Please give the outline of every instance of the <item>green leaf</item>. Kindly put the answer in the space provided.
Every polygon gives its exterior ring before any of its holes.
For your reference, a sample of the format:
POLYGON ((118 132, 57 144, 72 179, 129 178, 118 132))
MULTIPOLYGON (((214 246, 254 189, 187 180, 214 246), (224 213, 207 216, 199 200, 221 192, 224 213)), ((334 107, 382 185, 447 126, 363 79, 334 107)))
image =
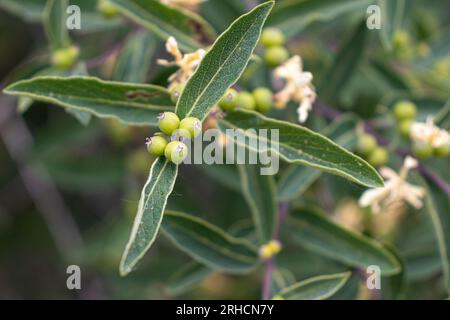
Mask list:
POLYGON ((66 78, 58 77, 38 77, 31 79, 17 82, 7 87, 4 91, 7 94, 29 97, 35 100, 51 103, 67 108, 81 111, 85 111, 102 118, 107 117, 115 118, 124 123, 136 125, 150 125, 157 126, 157 117, 160 112, 174 110, 171 106, 170 96, 166 89, 158 86, 150 85, 124 83, 105 81, 92 77, 70 77, 66 78))
POLYGON ((162 219, 163 214, 168 198, 172 191, 175 183, 178 171, 178 166, 167 160, 162 156, 155 161, 150 170, 150 174, 142 191, 137 213, 134 222, 130 237, 120 263, 120 272, 122 276, 127 275, 148 250, 156 238, 162 219))
POLYGON ((334 274, 317 276, 299 282, 286 288, 276 295, 284 299, 291 300, 323 300, 332 296, 345 285, 351 274, 351 272, 346 272, 334 274))
POLYGON ((318 89, 319 96, 331 101, 335 99, 352 77, 351 76, 357 68, 359 63, 364 55, 367 40, 368 30, 364 21, 357 28, 347 41, 343 43, 331 66, 323 78, 318 89))
MULTIPOLYGON (((320 171, 308 167, 297 165, 291 165, 283 174, 280 179, 278 185, 278 195, 279 201, 290 201, 295 199, 302 195, 322 174, 320 171)), ((351 116, 346 116, 339 119, 324 130, 324 135, 328 137, 344 148, 353 149, 356 143, 356 136, 354 132, 357 122, 355 118, 351 116)))
POLYGON ((253 10, 234 21, 232 25, 225 31, 219 37, 205 56, 197 69, 187 83, 177 103, 176 112, 180 119, 189 116, 205 119, 209 111, 220 99, 229 87, 237 81, 245 68, 259 39, 262 27, 273 5, 273 2, 267 2, 254 8, 253 10))
POLYGON ((349 231, 333 222, 323 213, 310 208, 301 208, 294 211, 287 224, 288 227, 292 229, 291 235, 296 242, 307 249, 324 256, 354 267, 365 268, 371 265, 376 265, 380 268, 382 275, 392 275, 400 272, 400 264, 390 252, 379 243, 367 237, 349 231))
POLYGON ((47 0, 0 0, 0 7, 3 9, 23 18, 25 21, 36 22, 40 21, 47 2, 47 0))
POLYGON ((267 175, 261 175, 260 171, 261 167, 257 165, 238 165, 241 183, 241 188, 244 196, 251 211, 254 223, 255 224, 259 240, 261 243, 265 243, 271 240, 274 236, 274 231, 276 226, 277 204, 275 188, 275 184, 273 176, 267 175))
POLYGON ((174 295, 179 295, 184 293, 192 289, 211 274, 212 270, 199 263, 194 261, 190 263, 186 264, 182 267, 174 274, 169 278, 168 283, 168 288, 169 294, 174 295))
POLYGON ((67 27, 66 26, 66 10, 69 5, 69 0, 48 0, 44 13, 44 25, 50 45, 53 50, 67 47, 70 43, 70 40, 67 27))
MULTIPOLYGON (((341 176, 365 186, 374 187, 378 187, 383 186, 383 181, 376 171, 365 161, 336 144, 329 139, 304 127, 286 122, 268 118, 256 112, 243 110, 239 110, 230 113, 223 119, 219 121, 219 128, 227 135, 227 129, 243 129, 243 132, 234 131, 235 136, 230 138, 235 140, 238 133, 244 135, 246 144, 250 140, 257 140, 259 145, 265 145, 287 162, 303 164, 323 171, 341 176), (279 131, 279 142, 263 141, 263 137, 255 136, 254 131, 247 129, 266 129, 270 132, 273 129, 279 131)), ((240 137, 237 143, 241 143, 242 137, 240 137)))
POLYGON ((405 10, 405 0, 398 0, 394 1, 386 0, 378 0, 378 4, 381 9, 381 16, 382 26, 379 33, 381 40, 383 44, 386 49, 391 50, 392 48, 392 43, 394 36, 395 32, 401 28, 403 17, 405 10))
POLYGON ((245 273, 250 271, 255 267, 258 262, 258 257, 257 250, 249 243, 245 240, 232 237, 221 229, 199 218, 183 213, 170 211, 166 211, 162 227, 164 234, 180 249, 199 262, 213 269, 233 273, 245 273))
POLYGON ((215 33, 208 23, 199 16, 189 11, 166 5, 156 0, 110 0, 123 14, 136 23, 148 29, 164 39, 173 36, 178 42, 181 48, 189 51, 200 47, 211 42, 215 37, 215 33))
POLYGON ((373 1, 365 0, 311 0, 307 1, 303 0, 292 0, 277 3, 272 15, 268 20, 268 25, 278 28, 283 31, 287 37, 292 37, 299 34, 302 31, 308 26, 317 21, 323 22, 331 20, 346 13, 355 12, 360 12, 363 17, 366 13, 366 8, 373 1))
POLYGON ((118 60, 113 73, 113 80, 134 83, 142 83, 146 82, 147 74, 150 68, 151 59, 156 49, 157 42, 152 34, 145 32, 137 32, 130 36, 125 47, 122 50, 118 58, 118 60))

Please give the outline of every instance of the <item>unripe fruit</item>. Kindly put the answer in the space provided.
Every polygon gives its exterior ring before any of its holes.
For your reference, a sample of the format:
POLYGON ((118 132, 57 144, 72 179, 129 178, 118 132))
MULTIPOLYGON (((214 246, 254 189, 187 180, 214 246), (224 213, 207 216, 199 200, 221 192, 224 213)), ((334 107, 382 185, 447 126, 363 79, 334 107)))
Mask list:
POLYGON ((102 13, 104 17, 109 18, 111 18, 117 15, 119 12, 116 6, 113 5, 110 1, 106 0, 100 0, 98 3, 97 7, 98 11, 102 13))
POLYGON ((175 113, 171 112, 164 112, 159 115, 159 127, 163 133, 164 133, 169 136, 179 127, 180 121, 178 117, 175 113))
POLYGON ((225 94, 218 103, 221 109, 225 111, 231 111, 237 106, 238 98, 238 94, 235 89, 229 88, 225 94))
POLYGON ((280 295, 276 295, 272 297, 272 300, 284 300, 284 298, 280 295))
POLYGON ((409 120, 413 119, 416 115, 417 109, 414 103, 413 103, 409 101, 400 101, 395 104, 394 109, 394 114, 397 120, 400 121, 405 120, 409 120))
POLYGON ((433 154, 433 149, 428 143, 422 142, 415 142, 412 147, 412 151, 414 155, 415 156, 420 159, 423 160, 430 158, 433 154))
POLYGON ((275 46, 267 49, 265 53, 265 60, 267 64, 271 67, 276 67, 283 63, 284 62, 289 58, 289 54, 287 50, 287 49, 281 46, 275 46))
POLYGON ((176 104, 184 89, 185 85, 183 84, 176 84, 176 85, 170 88, 171 100, 174 104, 176 104))
POLYGON ((253 97, 255 101, 256 107, 256 109, 262 113, 268 112, 272 107, 273 105, 273 97, 272 93, 270 89, 263 87, 262 87, 255 89, 253 92, 253 97))
POLYGON ((279 46, 284 44, 285 42, 285 38, 283 34, 279 29, 273 28, 265 28, 262 33, 261 36, 260 41, 262 45, 268 48, 268 47, 279 46))
POLYGON ((450 146, 448 145, 444 145, 433 149, 433 152, 434 156, 439 157, 445 157, 449 155, 450 151, 450 146))
POLYGON ((79 56, 79 48, 74 46, 71 46, 66 48, 58 49, 53 53, 51 60, 52 60, 52 64, 58 68, 64 70, 66 70, 73 66, 74 64, 77 60, 79 56))
POLYGON ((364 133, 358 136, 357 147, 358 152, 363 155, 367 155, 373 151, 377 146, 377 141, 372 135, 364 133))
POLYGON ((241 108, 252 110, 254 110, 256 106, 255 101, 252 94, 248 92, 240 92, 238 96, 238 99, 237 106, 241 108))
POLYGON ((201 121, 197 118, 193 117, 188 117, 181 120, 179 127, 180 130, 185 130, 189 133, 190 137, 190 138, 194 138, 198 136, 201 133, 202 127, 201 121))
POLYGON ((170 137, 170 140, 173 141, 177 141, 184 142, 189 139, 191 139, 191 135, 190 132, 184 129, 179 128, 174 131, 170 137))
POLYGON ((388 153, 386 149, 381 147, 376 147, 368 156, 367 160, 372 166, 377 167, 384 165, 387 162, 388 158, 388 153))
POLYGON ((154 136, 150 138, 149 137, 146 143, 147 147, 147 151, 151 154, 158 156, 162 156, 168 143, 166 139, 164 137, 158 136, 154 136))
POLYGON ((177 141, 173 141, 169 143, 168 143, 165 149, 164 153, 166 158, 176 164, 178 164, 182 162, 186 157, 188 153, 188 151, 187 147, 183 142, 177 141))
POLYGON ((413 121, 408 119, 404 119, 406 120, 402 120, 399 124, 398 123, 400 134, 406 137, 409 137, 412 124, 413 121))

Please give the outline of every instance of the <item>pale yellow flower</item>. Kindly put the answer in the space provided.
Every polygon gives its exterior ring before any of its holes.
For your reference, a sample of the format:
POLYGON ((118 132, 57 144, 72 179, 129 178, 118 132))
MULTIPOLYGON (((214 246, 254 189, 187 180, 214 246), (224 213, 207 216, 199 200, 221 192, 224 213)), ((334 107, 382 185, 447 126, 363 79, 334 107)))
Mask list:
POLYGON ((387 167, 382 167, 380 170, 380 174, 386 179, 384 187, 367 190, 362 195, 359 200, 359 205, 362 207, 366 207, 370 206, 372 210, 375 214, 387 209, 391 210, 392 208, 401 206, 406 202, 408 203, 417 209, 421 208, 423 204, 422 199, 425 195, 426 192, 424 188, 410 184, 406 180, 410 169, 417 167, 418 163, 417 160, 408 156, 405 159, 399 174, 387 167))
POLYGON ((300 103, 297 111, 300 123, 305 122, 316 98, 316 93, 311 83, 313 79, 313 75, 309 72, 304 72, 301 57, 297 55, 295 55, 283 64, 275 69, 274 72, 275 77, 285 80, 285 85, 283 89, 275 94, 274 98, 275 100, 275 106, 278 108, 284 108, 290 100, 300 103))
POLYGON ((437 148, 445 146, 450 146, 450 135, 448 131, 440 128, 435 125, 432 118, 428 117, 426 122, 416 122, 412 124, 410 132, 410 137, 412 141, 417 142, 425 143, 429 145, 434 148, 437 148))
POLYGON ((197 51, 183 55, 179 49, 177 42, 174 37, 169 37, 166 43, 166 50, 174 57, 174 61, 170 61, 162 59, 157 60, 158 64, 166 66, 178 66, 179 68, 176 72, 169 77, 169 82, 171 82, 171 86, 177 84, 184 84, 194 72, 197 67, 200 63, 206 52, 202 49, 198 49, 197 51))
POLYGON ((276 240, 272 240, 267 243, 261 246, 259 250, 259 256, 263 259, 265 260, 270 258, 277 254, 281 251, 282 247, 280 241, 276 240))

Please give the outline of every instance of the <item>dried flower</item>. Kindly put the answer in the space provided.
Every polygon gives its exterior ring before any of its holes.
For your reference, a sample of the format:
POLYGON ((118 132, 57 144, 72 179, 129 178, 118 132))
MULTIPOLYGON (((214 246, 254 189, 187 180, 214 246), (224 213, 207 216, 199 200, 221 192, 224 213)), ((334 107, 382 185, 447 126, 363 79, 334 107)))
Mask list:
POLYGON ((179 68, 176 72, 169 77, 169 82, 171 82, 171 86, 178 84, 184 84, 194 72, 197 67, 200 63, 206 52, 202 49, 199 49, 195 52, 183 55, 179 49, 177 42, 174 37, 169 37, 166 43, 166 50, 174 57, 174 61, 170 61, 162 59, 157 60, 158 64, 166 66, 178 66, 179 68))
POLYGON ((274 73, 275 77, 280 78, 285 80, 285 85, 283 89, 275 94, 275 106, 278 108, 284 108, 290 100, 301 103, 300 104, 297 110, 300 124, 301 123, 305 122, 316 98, 316 93, 311 83, 313 79, 313 75, 309 72, 304 72, 301 57, 297 55, 295 55, 283 64, 275 69, 274 73))
POLYGON ((448 146, 450 146, 450 136, 449 132, 436 126, 433 122, 433 118, 429 117, 425 123, 421 122, 417 122, 413 123, 411 127, 410 134, 411 140, 415 142, 424 143, 429 145, 433 148, 438 148, 448 146))
POLYGON ((409 170, 416 167, 418 163, 417 160, 408 156, 405 159, 399 174, 387 167, 382 167, 380 170, 381 175, 386 179, 384 187, 367 190, 362 195, 359 200, 359 206, 364 207, 371 206, 373 213, 379 213, 383 210, 391 209, 394 207, 402 206, 406 202, 410 204, 417 209, 423 207, 422 199, 425 195, 426 192, 424 188, 410 184, 406 180, 409 170))

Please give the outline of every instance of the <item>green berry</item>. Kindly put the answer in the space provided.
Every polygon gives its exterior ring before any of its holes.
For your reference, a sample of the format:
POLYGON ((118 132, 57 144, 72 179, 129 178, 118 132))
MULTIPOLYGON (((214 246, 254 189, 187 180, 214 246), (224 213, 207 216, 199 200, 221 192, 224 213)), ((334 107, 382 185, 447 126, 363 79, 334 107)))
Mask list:
POLYGON ((450 146, 448 145, 443 145, 439 147, 433 149, 433 152, 434 156, 439 157, 445 157, 449 155, 450 151, 450 146))
POLYGON ((176 164, 178 164, 182 162, 186 157, 188 153, 188 149, 186 145, 182 142, 178 141, 173 141, 169 143, 168 143, 165 149, 164 153, 166 158, 176 164))
POLYGON ((377 147, 369 153, 367 160, 372 166, 377 167, 384 165, 387 162, 388 158, 388 153, 386 149, 381 147, 377 147))
POLYGON ((225 94, 218 103, 221 109, 225 111, 231 111, 236 107, 238 99, 238 94, 235 89, 229 88, 225 94))
POLYGON ((270 47, 283 45, 285 42, 285 38, 283 34, 279 29, 273 28, 265 28, 262 33, 260 40, 261 44, 266 47, 270 47))
POLYGON ((181 120, 179 127, 180 130, 186 130, 188 133, 190 138, 194 138, 198 136, 201 132, 202 130, 202 126, 201 122, 198 118, 192 117, 188 117, 181 120))
POLYGON ((170 88, 171 100, 174 104, 176 104, 178 100, 178 99, 183 91, 185 86, 184 84, 177 84, 170 88))
POLYGON ((423 160, 430 158, 433 154, 433 149, 428 143, 422 142, 415 142, 412 146, 412 151, 414 155, 415 156, 420 159, 423 160))
POLYGON ((289 58, 289 54, 286 48, 285 48, 281 46, 275 46, 267 49, 265 53, 265 60, 267 64, 271 67, 276 67, 278 66, 284 62, 289 58))
POLYGON ((268 112, 272 107, 273 105, 273 97, 272 92, 269 88, 262 87, 255 89, 253 92, 253 97, 255 101, 256 105, 256 108, 259 112, 264 113, 268 112))
POLYGON ((159 115, 159 127, 163 133, 164 133, 169 136, 179 127, 180 121, 178 117, 175 113, 171 112, 164 112, 159 115))
POLYGON ((394 109, 394 114, 397 120, 399 121, 406 120, 410 120, 414 118, 416 114, 417 110, 415 104, 409 101, 400 101, 395 104, 394 109))
POLYGON ((102 13, 103 16, 107 18, 111 18, 117 16, 119 12, 116 6, 113 5, 110 1, 106 0, 100 0, 98 3, 97 7, 98 11, 102 13))
POLYGON ((71 46, 66 48, 58 49, 53 53, 51 60, 52 60, 52 64, 58 68, 64 70, 66 70, 73 66, 74 64, 77 60, 79 56, 79 48, 74 46, 71 46))
POLYGON ((363 155, 367 155, 371 153, 376 147, 377 149, 377 141, 372 135, 364 133, 358 136, 357 147, 358 152, 363 155))
POLYGON ((272 300, 284 300, 284 298, 280 295, 276 295, 272 297, 272 300))
POLYGON ((166 139, 164 137, 160 136, 153 136, 152 138, 148 138, 146 143, 147 147, 147 151, 151 154, 155 155, 156 156, 160 156, 164 155, 164 152, 166 147, 168 143, 166 139))
POLYGON ((408 119, 404 119, 406 120, 400 120, 402 121, 398 124, 400 133, 404 136, 407 137, 409 137, 411 128, 413 121, 408 119))
POLYGON ((256 104, 252 94, 248 92, 240 92, 238 96, 237 106, 240 108, 252 110, 254 110, 256 106, 256 104))

